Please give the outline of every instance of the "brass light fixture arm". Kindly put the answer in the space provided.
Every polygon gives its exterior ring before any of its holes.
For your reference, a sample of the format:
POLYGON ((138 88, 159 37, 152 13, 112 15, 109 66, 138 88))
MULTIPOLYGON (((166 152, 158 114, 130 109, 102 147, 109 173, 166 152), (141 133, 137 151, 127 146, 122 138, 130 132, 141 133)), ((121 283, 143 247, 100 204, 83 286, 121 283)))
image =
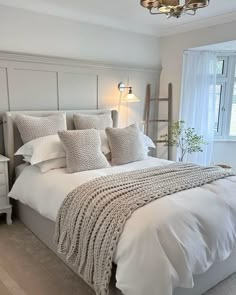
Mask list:
POLYGON ((183 6, 183 7, 187 7, 185 9, 186 11, 189 10, 195 11, 195 15, 194 13, 195 16, 197 10, 200 9, 202 9, 208 7, 210 4, 210 0, 208 0, 207 5, 203 6, 204 7, 191 8, 187 8, 188 4, 190 4, 191 1, 190 1, 183 6))
POLYGON ((118 88, 120 92, 122 92, 126 89, 129 89, 129 91, 132 91, 132 86, 127 86, 122 82, 118 84, 118 88))
MULTIPOLYGON (((194 8, 188 8, 188 6, 191 2, 191 0, 188 1, 188 2, 181 6, 181 4, 179 7, 181 12, 182 9, 183 13, 181 14, 185 13, 185 14, 193 16, 196 15, 197 10, 200 9, 208 7, 210 4, 210 0, 208 1, 206 6, 194 8)), ((158 15, 165 14, 169 18, 173 16, 178 18, 181 15, 177 16, 175 15, 174 11, 166 12, 153 12, 154 7, 150 7, 149 10, 150 14, 153 15, 158 15)), ((159 9, 161 7, 166 7, 168 8, 169 6, 165 4, 163 4, 162 0, 160 0, 160 7, 155 7, 155 9, 159 9)))
POLYGON ((186 10, 185 14, 188 15, 192 16, 196 15, 196 10, 188 9, 190 10, 186 10), (190 12, 191 10, 192 12, 193 13, 190 12), (188 11, 189 11, 189 12, 188 13, 188 11))
POLYGON ((151 15, 156 15, 167 14, 163 12, 153 12, 152 9, 154 8, 150 8, 149 11, 151 15))

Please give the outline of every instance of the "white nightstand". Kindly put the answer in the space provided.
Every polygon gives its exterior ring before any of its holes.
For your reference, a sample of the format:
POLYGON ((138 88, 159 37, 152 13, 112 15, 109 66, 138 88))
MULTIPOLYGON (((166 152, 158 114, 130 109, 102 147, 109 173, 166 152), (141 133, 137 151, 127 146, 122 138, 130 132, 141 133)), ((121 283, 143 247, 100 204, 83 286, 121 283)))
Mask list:
POLYGON ((12 218, 11 220, 12 211, 12 207, 9 202, 9 198, 8 196, 9 190, 8 171, 8 163, 9 159, 1 155, 0 156, 0 214, 5 213, 7 217, 7 223, 8 225, 12 224, 12 218))

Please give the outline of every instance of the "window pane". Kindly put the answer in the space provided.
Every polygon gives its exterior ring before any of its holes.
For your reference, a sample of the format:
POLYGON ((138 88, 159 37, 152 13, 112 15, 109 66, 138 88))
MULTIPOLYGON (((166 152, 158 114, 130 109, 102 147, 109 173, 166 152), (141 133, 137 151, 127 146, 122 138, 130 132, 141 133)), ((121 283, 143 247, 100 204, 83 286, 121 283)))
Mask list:
POLYGON ((219 122, 220 112, 220 108, 222 92, 222 85, 216 85, 216 96, 215 113, 215 132, 219 132, 219 122))
POLYGON ((236 82, 234 85, 234 91, 233 95, 232 108, 231 118, 230 131, 230 136, 236 136, 236 82))
POLYGON ((224 71, 224 60, 218 60, 217 63, 217 75, 223 75, 224 71))

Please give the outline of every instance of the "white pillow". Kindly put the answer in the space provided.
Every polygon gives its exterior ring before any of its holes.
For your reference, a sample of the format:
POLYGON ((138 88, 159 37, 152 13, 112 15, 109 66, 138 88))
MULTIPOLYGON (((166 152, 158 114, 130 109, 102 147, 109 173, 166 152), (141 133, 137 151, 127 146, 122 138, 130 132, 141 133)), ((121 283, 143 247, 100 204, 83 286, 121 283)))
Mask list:
POLYGON ((156 148, 156 147, 154 143, 151 138, 146 135, 145 134, 141 132, 142 139, 144 144, 147 148, 156 148))
POLYGON ((66 156, 64 148, 58 136, 59 135, 49 135, 51 136, 47 136, 35 139, 27 143, 20 148, 15 154, 16 155, 22 155, 28 163, 29 161, 31 165, 33 165, 49 160, 58 158, 62 158, 66 156))
MULTIPOLYGON (((36 164, 34 165, 40 168, 41 173, 45 173, 49 171, 54 169, 65 168, 66 166, 66 158, 64 157, 60 158, 58 158, 47 160, 36 164)), ((23 160, 27 163, 23 164, 20 165, 23 165, 30 164, 31 162, 31 156, 29 156, 25 155, 23 160)))
POLYGON ((30 164, 31 160, 31 157, 33 156, 25 155, 23 157, 23 161, 30 164))
POLYGON ((64 157, 62 158, 58 158, 49 160, 36 164, 35 166, 39 167, 41 173, 45 173, 49 171, 54 169, 65 168, 66 166, 66 158, 64 157))
MULTIPOLYGON (((58 136, 59 135, 50 135, 52 136, 47 136, 36 139, 29 142, 22 146, 15 154, 16 155, 21 155, 24 157, 24 161, 29 163, 32 165, 38 164, 38 163, 57 158, 60 158, 65 157, 65 151, 63 146, 58 136)), ((106 157, 110 152, 110 150, 105 130, 101 130, 100 133, 101 142, 102 146, 101 147, 102 152, 106 157)))
POLYGON ((101 140, 101 146, 102 152, 105 156, 109 154, 111 151, 109 146, 108 139, 106 133, 106 131, 105 130, 101 130, 99 131, 101 140))

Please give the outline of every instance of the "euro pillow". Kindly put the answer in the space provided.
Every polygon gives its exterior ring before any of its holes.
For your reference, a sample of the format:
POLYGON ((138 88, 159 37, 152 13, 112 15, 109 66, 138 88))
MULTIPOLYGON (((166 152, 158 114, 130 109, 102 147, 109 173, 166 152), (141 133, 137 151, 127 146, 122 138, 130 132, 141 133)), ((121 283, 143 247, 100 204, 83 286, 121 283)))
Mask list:
POLYGON ((95 129, 100 130, 104 130, 108 127, 112 127, 113 125, 113 121, 111 116, 111 112, 105 112, 107 113, 99 114, 95 114, 97 115, 91 114, 75 114, 73 118, 74 118, 74 123, 77 130, 95 129))
POLYGON ((125 164, 132 162, 144 160, 147 156, 147 151, 143 141, 142 136, 137 125, 134 124, 125 128, 106 128, 106 132, 111 152, 112 163, 116 165, 120 165, 125 164))
POLYGON ((57 134, 56 134, 35 139, 27 143, 20 148, 15 154, 16 155, 21 155, 24 157, 25 161, 31 163, 29 164, 33 165, 53 159, 59 158, 66 157, 65 150, 57 134))
POLYGON ((58 133, 58 134, 66 152, 66 159, 67 167, 66 169, 67 173, 73 173, 77 172, 97 169, 106 168, 110 166, 106 158, 101 150, 101 140, 100 135, 98 130, 92 129, 86 130, 64 131, 58 133))
POLYGON ((30 116, 22 114, 17 115, 15 120, 16 124, 21 136, 22 140, 24 144, 38 138, 46 136, 58 134, 56 133, 59 131, 67 130, 66 117, 65 113, 59 113, 57 114, 52 115, 45 117, 38 117, 30 116))

